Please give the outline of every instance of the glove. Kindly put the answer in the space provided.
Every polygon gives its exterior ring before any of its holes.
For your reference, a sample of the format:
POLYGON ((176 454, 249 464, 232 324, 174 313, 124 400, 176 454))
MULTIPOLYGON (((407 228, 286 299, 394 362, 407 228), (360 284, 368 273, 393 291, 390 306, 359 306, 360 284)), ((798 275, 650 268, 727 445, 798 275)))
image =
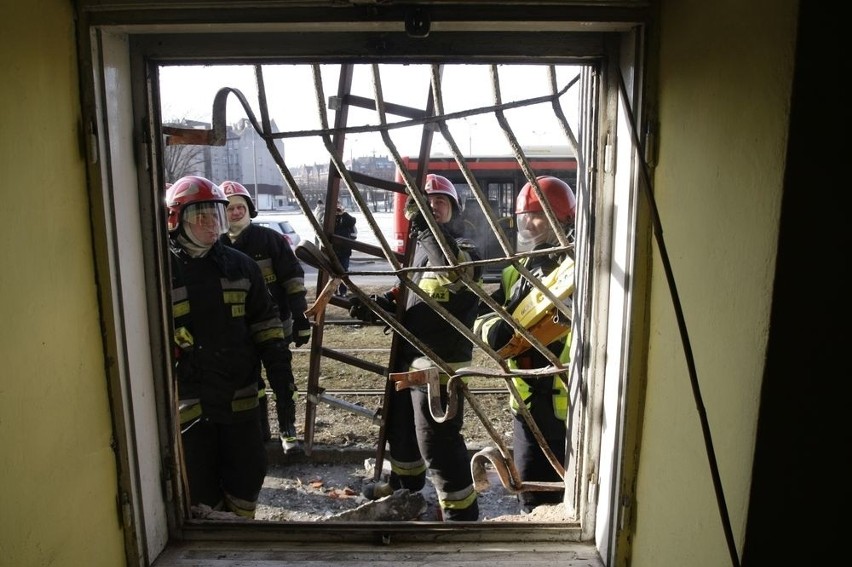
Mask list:
POLYGON ((367 304, 363 303, 358 296, 354 296, 349 299, 350 306, 349 311, 350 317, 366 322, 373 322, 377 321, 377 317, 367 304))
POLYGON ((396 305, 395 296, 390 291, 378 296, 374 294, 370 296, 381 308, 388 312, 392 314, 396 314, 396 305))
MULTIPOLYGON (((356 295, 349 299, 350 304, 349 313, 351 317, 367 322, 376 322, 381 319, 371 310, 369 306, 361 301, 356 295)), ((396 303, 393 293, 389 291, 381 295, 371 295, 370 298, 375 302, 384 310, 394 315, 396 311, 396 303)))
POLYGON ((299 316, 294 318, 292 336, 294 345, 297 347, 301 346, 307 343, 311 335, 311 325, 305 316, 299 316))
POLYGON ((508 300, 504 306, 505 309, 511 314, 524 299, 531 290, 532 286, 525 277, 520 277, 513 285, 510 291, 508 300))
POLYGON ((429 228, 426 221, 413 198, 409 195, 404 210, 404 215, 410 224, 410 230, 420 232, 429 228))

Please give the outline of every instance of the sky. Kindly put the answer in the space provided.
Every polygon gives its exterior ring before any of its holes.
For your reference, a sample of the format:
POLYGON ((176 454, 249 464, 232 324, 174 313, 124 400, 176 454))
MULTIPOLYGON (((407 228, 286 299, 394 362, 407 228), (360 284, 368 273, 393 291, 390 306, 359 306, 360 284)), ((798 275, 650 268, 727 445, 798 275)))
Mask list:
MULTIPOLYGON (((186 118, 206 122, 211 122, 213 98, 220 88, 229 87, 239 89, 248 101, 253 113, 261 121, 254 66, 214 66, 162 66, 160 71, 161 116, 166 121, 186 118)), ((263 77, 270 114, 280 132, 296 132, 320 129, 321 124, 313 75, 310 65, 263 65, 263 77)), ((443 105, 446 113, 493 105, 495 101, 489 65, 446 65, 442 75, 443 105)), ((421 109, 425 108, 430 84, 430 68, 423 65, 380 65, 379 73, 383 101, 421 109)), ((448 121, 449 128, 460 150, 467 155, 508 155, 511 151, 506 137, 490 113, 448 121)), ((549 104, 549 103, 504 112, 521 145, 569 145, 549 104)), ((552 94, 546 66, 500 65, 498 70, 502 103, 552 94)), ((317 136, 284 139, 285 160, 293 165, 328 161, 327 154, 317 136)), ((370 155, 391 156, 378 133, 349 133, 343 159, 370 155)), ((422 125, 391 130, 390 136, 401 155, 417 155, 422 125)), ((323 93, 329 127, 334 124, 335 111, 327 108, 329 97, 336 95, 340 65, 322 65, 321 70, 323 93)), ((351 94, 376 99, 371 65, 357 65, 353 77, 351 94)), ((348 126, 378 125, 380 121, 377 111, 352 107, 348 126)), ((570 124, 575 128, 578 84, 559 99, 570 124)), ((229 96, 227 106, 227 124, 234 124, 247 114, 236 97, 229 96)), ((561 89, 578 74, 579 67, 566 66, 557 68, 557 88, 561 89)), ((433 141, 433 153, 450 154, 449 147, 437 131, 433 141)), ((389 124, 403 119, 389 114, 386 119, 389 124)))

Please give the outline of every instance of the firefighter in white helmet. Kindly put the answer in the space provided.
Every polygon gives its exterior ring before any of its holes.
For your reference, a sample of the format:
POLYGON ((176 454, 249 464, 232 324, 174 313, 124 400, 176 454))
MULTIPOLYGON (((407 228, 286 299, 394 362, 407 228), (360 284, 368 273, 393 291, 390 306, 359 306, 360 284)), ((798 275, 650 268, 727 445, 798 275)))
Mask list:
MULTIPOLYGON (((269 228, 253 224, 250 220, 257 215, 256 207, 247 189, 240 183, 228 180, 220 184, 229 201, 227 208, 229 229, 220 239, 223 244, 237 249, 254 259, 260 267, 269 290, 278 307, 284 331, 285 341, 298 347, 309 341, 311 330, 310 324, 304 314, 307 308, 304 272, 289 243, 281 234, 269 228)), ((267 379, 276 397, 276 412, 279 429, 279 437, 285 454, 294 454, 302 451, 301 444, 297 437, 295 400, 298 395, 292 370, 292 353, 289 346, 286 350, 287 362, 285 372, 278 376, 267 372, 267 379)), ((270 436, 264 383, 262 378, 258 387, 263 390, 260 395, 262 423, 266 440, 270 436)))
MULTIPOLYGON (((512 380, 550 448, 560 462, 564 462, 568 403, 567 387, 561 375, 537 378, 516 377, 512 380)), ((555 247, 559 242, 553 227, 548 220, 538 196, 531 183, 526 183, 516 199, 517 235, 518 249, 527 251, 555 247)), ((526 423, 518 413, 517 403, 512 396, 510 404, 514 419, 513 458, 522 481, 560 481, 560 477, 547 459, 526 423)), ((576 209, 575 195, 569 185, 560 179, 550 176, 539 176, 537 182, 561 226, 557 228, 572 236, 576 209)), ((534 288, 511 264, 502 271, 501 286, 491 296, 511 314, 534 288)), ((506 346, 515 334, 514 328, 483 304, 484 312, 478 317, 474 327, 475 332, 496 351, 506 346)), ((565 261, 566 255, 547 254, 525 258, 521 261, 539 280, 555 271, 565 261)), ((540 504, 562 502, 563 492, 545 491, 531 491, 518 494, 523 512, 527 513, 540 504)), ((535 348, 530 348, 508 360, 510 367, 528 369, 545 367, 550 364, 546 357, 535 348)), ((564 363, 569 361, 570 333, 565 334, 546 346, 564 363)))
POLYGON ((166 192, 167 224, 169 236, 172 313, 175 345, 175 378, 177 382, 182 453, 193 512, 200 512, 202 505, 252 519, 267 467, 267 456, 258 414, 258 380, 262 363, 270 374, 281 375, 287 370, 286 344, 277 309, 268 292, 259 266, 245 254, 221 244, 219 238, 227 229, 226 208, 228 201, 221 188, 203 177, 187 176, 176 181, 166 192))

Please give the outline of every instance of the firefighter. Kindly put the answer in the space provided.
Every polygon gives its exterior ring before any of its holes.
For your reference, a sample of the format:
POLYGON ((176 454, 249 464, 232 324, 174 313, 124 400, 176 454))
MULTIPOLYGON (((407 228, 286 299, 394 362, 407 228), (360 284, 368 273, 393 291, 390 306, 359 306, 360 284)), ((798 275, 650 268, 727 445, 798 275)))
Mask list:
POLYGON ((176 181, 166 193, 171 272, 171 293, 175 348, 175 365, 181 434, 180 441, 191 503, 196 513, 203 504, 215 510, 230 511, 242 517, 253 518, 267 466, 267 457, 258 415, 258 377, 263 363, 269 374, 283 380, 289 366, 284 335, 277 309, 268 292, 259 266, 247 255, 221 244, 219 238, 227 229, 226 196, 218 186, 203 177, 187 176, 176 181))
MULTIPOLYGON (((389 413, 386 427, 391 469, 389 481, 367 485, 364 495, 370 498, 384 496, 399 488, 419 491, 424 487, 427 467, 438 496, 442 517, 449 521, 476 521, 479 515, 477 494, 474 489, 466 443, 461 432, 463 424, 463 396, 458 391, 460 404, 454 417, 439 424, 431 415, 426 386, 417 386, 393 392, 389 401, 389 413)), ((468 366, 472 359, 472 343, 414 293, 408 293, 401 324, 453 367, 468 366)), ((479 259, 473 243, 465 238, 458 196, 453 184, 443 176, 430 174, 426 176, 425 189, 432 213, 457 260, 461 263, 479 259)), ((464 285, 454 271, 436 271, 412 273, 413 283, 438 302, 464 324, 471 328, 477 314, 479 298, 464 285)), ((415 205, 406 207, 412 241, 417 242, 411 267, 446 266, 447 262, 433 234, 415 205)), ((391 372, 415 370, 436 365, 405 340, 391 372)), ((367 321, 375 320, 375 315, 355 296, 350 299, 350 316, 367 321)), ((395 314, 398 287, 374 299, 388 311, 395 314)), ((441 374, 441 400, 446 409, 448 376, 441 374)), ((476 282, 480 279, 481 268, 465 268, 476 282)))
MULTIPOLYGON (((292 370, 292 353, 289 347, 291 341, 297 348, 309 341, 311 330, 310 324, 304 314, 307 308, 303 269, 287 240, 279 233, 269 228, 252 224, 251 219, 257 216, 256 207, 247 189, 240 183, 233 181, 223 181, 221 187, 229 201, 227 208, 229 227, 227 233, 221 236, 220 240, 224 245, 231 246, 253 258, 260 267, 267 286, 278 308, 287 344, 286 353, 287 360, 286 371, 278 377, 265 373, 275 396, 280 441, 285 454, 295 454, 303 451, 296 430, 296 399, 298 395, 292 370)), ((259 382, 261 409, 261 416, 265 440, 270 438, 264 380, 261 376, 259 382)))
MULTIPOLYGON (((565 453, 568 394, 563 374, 551 377, 533 378, 514 377, 512 380, 550 448, 560 462, 564 462, 565 453)), ((518 232, 517 241, 519 251, 552 248, 560 243, 545 214, 541 203, 531 183, 526 183, 516 199, 516 212, 518 232)), ((519 414, 516 400, 511 396, 510 405, 514 417, 513 436, 513 458, 522 481, 558 481, 562 480, 547 459, 525 421, 519 414)), ((539 176, 537 181, 563 230, 567 235, 572 236, 576 207, 575 195, 569 185, 560 179, 550 176, 539 176)), ((491 297, 510 313, 524 300, 534 287, 511 265, 503 269, 500 286, 491 297)), ((485 311, 478 317, 474 327, 475 333, 497 351, 506 345, 515 333, 512 327, 483 304, 485 311)), ((540 279, 557 269, 567 256, 548 254, 525 258, 521 261, 531 273, 540 279)), ((522 513, 528 513, 541 504, 562 502, 562 492, 542 491, 519 492, 522 513)), ((550 364, 543 354, 533 347, 508 360, 510 367, 526 369, 541 368, 550 364)), ((545 346, 564 363, 569 361, 570 332, 545 346)))

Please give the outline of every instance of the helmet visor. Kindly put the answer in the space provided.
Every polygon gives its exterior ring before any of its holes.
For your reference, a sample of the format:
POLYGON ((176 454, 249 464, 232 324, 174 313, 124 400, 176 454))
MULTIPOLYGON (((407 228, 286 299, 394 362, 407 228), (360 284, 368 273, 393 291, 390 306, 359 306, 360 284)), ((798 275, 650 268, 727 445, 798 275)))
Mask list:
POLYGON ((516 214, 517 226, 517 243, 519 251, 528 251, 541 244, 553 233, 543 212, 537 211, 535 212, 524 212, 516 214))
POLYGON ((206 240, 205 236, 217 238, 226 232, 228 227, 228 223, 225 205, 219 202, 203 202, 190 204, 185 207, 182 216, 182 220, 186 223, 190 233, 201 240, 206 240))

